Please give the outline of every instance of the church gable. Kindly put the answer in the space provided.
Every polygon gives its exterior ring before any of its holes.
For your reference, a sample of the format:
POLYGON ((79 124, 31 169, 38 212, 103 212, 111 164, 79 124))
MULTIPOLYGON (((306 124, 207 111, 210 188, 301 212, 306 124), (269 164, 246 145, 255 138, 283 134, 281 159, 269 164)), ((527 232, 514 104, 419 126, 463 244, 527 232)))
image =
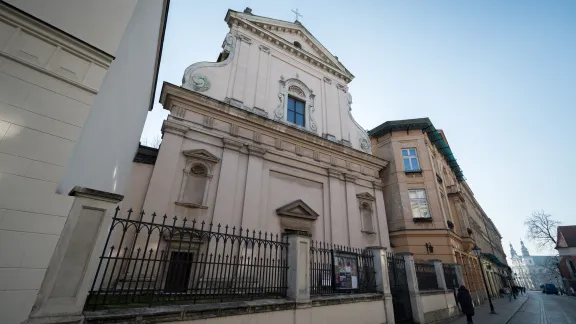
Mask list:
MULTIPOLYGON (((244 26, 249 29, 252 26, 272 34, 290 44, 290 46, 281 46, 286 50, 292 53, 300 51, 313 56, 319 61, 335 69, 344 75, 345 82, 350 82, 354 77, 338 60, 338 59, 327 50, 301 23, 297 21, 293 23, 284 21, 255 15, 251 14, 251 10, 247 13, 248 7, 244 13, 229 10, 225 20, 229 22, 231 18, 240 19, 243 23, 251 24, 244 26), (300 47, 294 43, 298 42, 300 47)), ((260 36, 264 35, 261 31, 260 36)))

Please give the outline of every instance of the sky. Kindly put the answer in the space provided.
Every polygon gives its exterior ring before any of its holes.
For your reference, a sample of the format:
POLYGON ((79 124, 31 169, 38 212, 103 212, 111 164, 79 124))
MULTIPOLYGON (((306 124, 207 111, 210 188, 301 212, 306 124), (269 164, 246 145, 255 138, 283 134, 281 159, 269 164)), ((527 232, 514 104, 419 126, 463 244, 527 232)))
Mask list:
MULTIPOLYGON (((356 76, 349 86, 353 99, 352 112, 356 120, 367 130, 389 120, 429 117, 437 128, 444 130, 450 145, 479 203, 501 232, 503 248, 508 255, 511 241, 519 253, 521 238, 534 255, 552 253, 545 250, 538 251, 535 245, 525 239, 524 219, 536 211, 543 210, 566 225, 576 224, 574 209, 576 174, 569 163, 576 160, 576 138, 572 129, 576 124, 576 0, 535 1, 528 0, 426 1, 318 1, 255 1, 205 1, 171 0, 156 98, 164 81, 180 85, 184 69, 197 61, 216 61, 228 28, 224 20, 227 9, 243 11, 246 6, 252 8, 254 14, 293 22, 295 17, 291 10, 296 8, 303 16, 299 21, 356 76)), ((160 137, 160 127, 167 114, 158 102, 149 114, 142 137, 151 142, 160 137)))

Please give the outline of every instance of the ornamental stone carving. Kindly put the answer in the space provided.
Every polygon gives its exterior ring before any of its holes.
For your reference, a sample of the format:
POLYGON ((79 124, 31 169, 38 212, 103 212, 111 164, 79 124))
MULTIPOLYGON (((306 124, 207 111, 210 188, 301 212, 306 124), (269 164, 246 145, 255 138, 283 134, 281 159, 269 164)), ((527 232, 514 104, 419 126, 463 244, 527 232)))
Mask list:
POLYGON ((211 85, 211 83, 207 76, 197 73, 193 75, 192 76, 191 80, 192 90, 199 92, 204 92, 210 89, 211 85))
POLYGON ((360 146, 362 150, 368 153, 371 153, 371 145, 369 141, 364 137, 360 137, 359 142, 360 142, 360 146))
POLYGON ((234 50, 236 45, 237 39, 232 33, 228 33, 222 45, 223 51, 229 54, 224 61, 218 62, 198 62, 191 65, 185 70, 182 81, 182 87, 191 90, 200 92, 207 91, 210 87, 210 82, 207 77, 199 73, 195 73, 196 70, 205 67, 221 67, 225 66, 231 62, 234 56, 234 50))

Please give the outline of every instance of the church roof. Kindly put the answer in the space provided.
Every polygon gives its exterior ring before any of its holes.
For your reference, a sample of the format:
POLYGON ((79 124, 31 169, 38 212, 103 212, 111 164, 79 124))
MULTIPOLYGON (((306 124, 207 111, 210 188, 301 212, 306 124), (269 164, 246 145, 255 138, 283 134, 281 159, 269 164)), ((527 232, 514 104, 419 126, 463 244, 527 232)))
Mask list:
POLYGON ((243 13, 230 9, 228 11, 225 18, 226 22, 230 23, 231 18, 236 18, 248 23, 252 26, 271 33, 285 40, 293 46, 292 42, 283 37, 282 33, 296 34, 303 38, 304 41, 309 44, 313 52, 308 51, 295 47, 290 50, 298 50, 310 54, 322 62, 337 70, 344 75, 347 82, 351 81, 355 76, 331 53, 309 32, 300 21, 291 22, 265 17, 252 14, 251 8, 246 8, 243 13))
POLYGON ((556 248, 576 247, 576 225, 571 225, 573 226, 558 226, 557 231, 557 244, 556 248))

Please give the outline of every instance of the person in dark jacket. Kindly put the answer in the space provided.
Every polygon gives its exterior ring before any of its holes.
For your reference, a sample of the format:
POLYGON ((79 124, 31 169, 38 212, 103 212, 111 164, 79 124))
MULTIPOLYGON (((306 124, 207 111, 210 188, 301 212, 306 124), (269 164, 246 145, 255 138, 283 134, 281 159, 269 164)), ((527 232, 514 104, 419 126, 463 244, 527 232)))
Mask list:
POLYGON ((467 317, 467 323, 469 324, 473 324, 473 320, 472 318, 474 315, 474 307, 470 293, 463 284, 462 284, 458 290, 457 298, 458 302, 461 306, 462 311, 467 317))

